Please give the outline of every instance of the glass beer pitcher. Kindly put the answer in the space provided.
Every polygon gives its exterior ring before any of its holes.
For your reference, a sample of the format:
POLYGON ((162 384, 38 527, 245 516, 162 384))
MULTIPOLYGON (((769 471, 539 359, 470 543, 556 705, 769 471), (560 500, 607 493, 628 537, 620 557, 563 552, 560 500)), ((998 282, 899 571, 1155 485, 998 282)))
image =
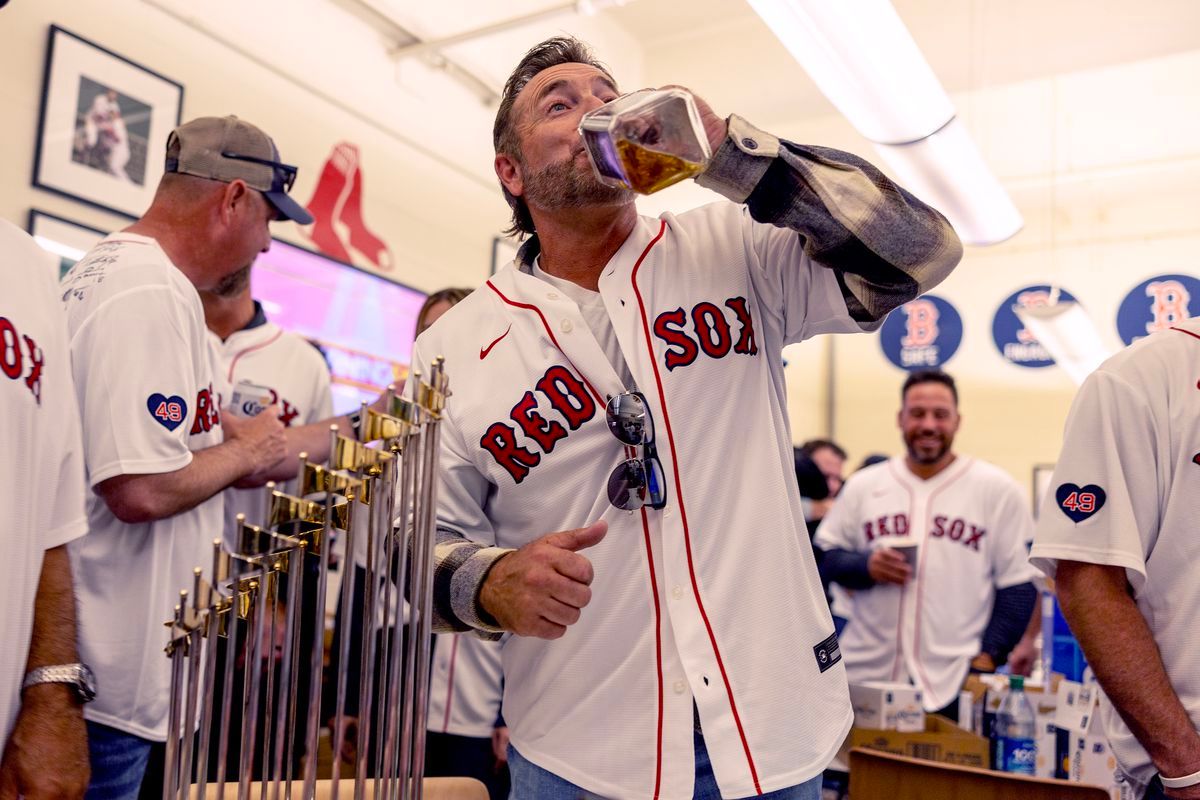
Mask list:
POLYGON ((659 90, 643 90, 624 95, 585 115, 580 122, 579 130, 594 170, 600 181, 607 185, 628 188, 642 194, 650 194, 702 172, 711 156, 709 144, 692 95, 685 90, 674 88, 659 90))

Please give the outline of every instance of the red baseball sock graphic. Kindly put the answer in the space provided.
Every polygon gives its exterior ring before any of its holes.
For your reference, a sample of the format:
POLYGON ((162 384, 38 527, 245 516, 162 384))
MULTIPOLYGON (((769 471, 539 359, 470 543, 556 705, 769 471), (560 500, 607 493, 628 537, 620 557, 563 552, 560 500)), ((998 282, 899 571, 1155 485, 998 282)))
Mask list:
POLYGON ((385 271, 392 269, 392 259, 390 251, 385 243, 368 229, 363 219, 361 206, 363 175, 358 162, 356 147, 344 143, 338 147, 353 148, 354 155, 349 190, 341 209, 339 220, 349 228, 349 238, 350 246, 364 255, 380 270, 385 271))
POLYGON ((325 164, 311 200, 307 205, 307 210, 314 216, 314 222, 307 235, 320 252, 346 262, 351 262, 351 257, 336 230, 335 223, 343 204, 347 186, 347 159, 338 145, 325 164))

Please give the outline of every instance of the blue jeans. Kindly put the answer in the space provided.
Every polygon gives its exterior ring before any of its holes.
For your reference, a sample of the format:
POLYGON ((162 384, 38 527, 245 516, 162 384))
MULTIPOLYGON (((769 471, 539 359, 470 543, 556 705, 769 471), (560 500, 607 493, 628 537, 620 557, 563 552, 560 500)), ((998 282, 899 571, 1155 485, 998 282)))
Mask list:
MULTIPOLYGON (((599 795, 592 794, 528 761, 510 745, 508 749, 508 761, 512 784, 510 800, 602 800, 599 795)), ((721 800, 722 796, 718 788, 702 734, 696 732, 694 736, 696 775, 693 800, 721 800)), ((820 800, 822 776, 818 775, 803 784, 756 796, 760 800, 820 800)))
POLYGON ((86 721, 87 729, 91 778, 84 800, 137 800, 153 742, 137 736, 97 723, 86 721))

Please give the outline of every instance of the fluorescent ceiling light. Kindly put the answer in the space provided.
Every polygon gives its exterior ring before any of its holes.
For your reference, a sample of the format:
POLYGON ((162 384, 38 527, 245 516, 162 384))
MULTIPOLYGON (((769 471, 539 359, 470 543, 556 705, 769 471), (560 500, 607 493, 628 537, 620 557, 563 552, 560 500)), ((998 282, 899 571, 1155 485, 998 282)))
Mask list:
POLYGON ((75 261, 79 260, 86 254, 85 251, 74 248, 62 243, 43 236, 35 236, 34 239, 43 249, 62 257, 75 261))
POLYGON ((946 124, 956 113, 951 102, 889 0, 747 0, 834 105, 867 138, 876 143, 897 144, 921 139, 946 124))
POLYGON ((902 186, 944 214, 964 242, 977 245, 994 244, 1009 238, 1021 229, 1024 221, 1007 192, 987 166, 962 122, 956 118, 936 132, 914 143, 902 145, 875 144, 876 149, 902 186))
POLYGON ((913 193, 945 214, 965 242, 978 245, 991 244, 1010 237, 1022 227, 1021 217, 956 118, 953 105, 889 0, 747 0, 827 97, 856 128, 877 146, 887 163, 913 193))
POLYGON ((1051 305, 1022 307, 1014 306, 1013 311, 1060 367, 1064 369, 1076 384, 1080 384, 1104 361, 1113 354, 1101 344, 1101 337, 1094 323, 1080 304, 1074 301, 1061 301, 1051 305))

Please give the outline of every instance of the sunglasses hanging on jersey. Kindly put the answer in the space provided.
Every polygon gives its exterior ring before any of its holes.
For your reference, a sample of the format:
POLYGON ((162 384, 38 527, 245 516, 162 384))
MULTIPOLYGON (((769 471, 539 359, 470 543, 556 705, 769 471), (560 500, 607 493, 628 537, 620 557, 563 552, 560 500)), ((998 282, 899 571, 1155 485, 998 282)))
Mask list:
POLYGON ((666 503, 666 487, 663 468, 656 451, 653 420, 644 395, 635 391, 626 391, 610 398, 606 407, 606 421, 611 432, 622 444, 641 448, 641 457, 628 459, 617 465, 609 476, 607 489, 610 502, 619 509, 632 511, 647 506, 654 509, 662 509, 666 503))

